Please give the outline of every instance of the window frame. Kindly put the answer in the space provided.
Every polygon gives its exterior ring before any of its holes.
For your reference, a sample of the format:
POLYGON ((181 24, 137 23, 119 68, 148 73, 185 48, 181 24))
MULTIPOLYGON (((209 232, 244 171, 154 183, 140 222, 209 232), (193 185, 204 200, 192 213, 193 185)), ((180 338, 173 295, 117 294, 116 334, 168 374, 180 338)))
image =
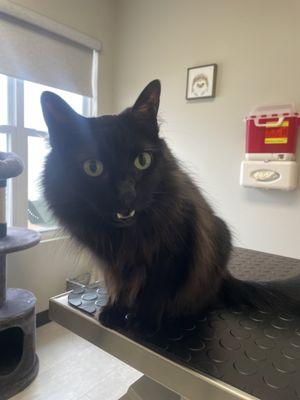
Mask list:
MULTIPOLYGON (((48 132, 25 127, 24 120, 24 112, 25 108, 24 97, 24 81, 7 76, 7 99, 8 103, 7 110, 7 124, 0 125, 0 132, 6 134, 7 150, 17 153, 24 162, 24 170, 22 174, 16 178, 9 180, 7 188, 7 201, 8 209, 7 211, 8 225, 15 226, 28 227, 28 137, 48 138, 48 132)), ((57 237, 65 238, 66 236, 60 232, 60 227, 39 228, 43 239, 59 238, 57 237)), ((83 115, 88 116, 92 114, 92 99, 83 96, 83 115)))

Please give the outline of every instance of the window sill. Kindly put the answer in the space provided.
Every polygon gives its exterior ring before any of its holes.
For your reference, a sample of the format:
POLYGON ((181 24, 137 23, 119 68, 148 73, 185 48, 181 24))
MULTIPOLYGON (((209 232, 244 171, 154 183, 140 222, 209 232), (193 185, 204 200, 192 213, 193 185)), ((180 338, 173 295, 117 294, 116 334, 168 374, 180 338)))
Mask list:
POLYGON ((37 231, 39 231, 41 235, 41 243, 44 243, 52 241, 69 239, 70 237, 71 236, 65 233, 59 228, 41 228, 37 231))

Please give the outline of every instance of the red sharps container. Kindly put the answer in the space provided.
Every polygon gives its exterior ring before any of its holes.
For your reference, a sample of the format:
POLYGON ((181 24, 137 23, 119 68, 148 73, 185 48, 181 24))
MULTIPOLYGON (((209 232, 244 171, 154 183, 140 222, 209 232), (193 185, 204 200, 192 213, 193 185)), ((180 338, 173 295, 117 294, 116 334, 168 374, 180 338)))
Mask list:
POLYGON ((299 116, 292 104, 286 105, 256 107, 246 118, 246 160, 242 162, 240 182, 242 186, 291 190, 297 187, 298 166, 296 160, 297 133, 299 122, 299 116))

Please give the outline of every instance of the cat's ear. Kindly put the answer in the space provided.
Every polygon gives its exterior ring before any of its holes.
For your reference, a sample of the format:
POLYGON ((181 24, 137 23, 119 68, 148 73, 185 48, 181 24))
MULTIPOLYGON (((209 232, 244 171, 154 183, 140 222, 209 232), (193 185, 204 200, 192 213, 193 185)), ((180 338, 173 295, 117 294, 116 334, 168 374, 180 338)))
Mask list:
POLYGON ((159 80, 153 80, 147 85, 139 96, 134 105, 132 109, 133 114, 139 117, 149 118, 150 117, 156 119, 159 106, 161 89, 161 85, 159 80))
POLYGON ((65 125, 68 125, 76 120, 80 117, 61 97, 51 92, 46 91, 41 94, 41 103, 43 115, 46 123, 49 129, 65 125))
POLYGON ((41 105, 44 118, 49 132, 50 142, 53 147, 56 144, 60 145, 70 139, 68 133, 75 131, 75 127, 79 125, 80 121, 84 118, 78 114, 59 96, 51 92, 46 91, 41 94, 41 105))

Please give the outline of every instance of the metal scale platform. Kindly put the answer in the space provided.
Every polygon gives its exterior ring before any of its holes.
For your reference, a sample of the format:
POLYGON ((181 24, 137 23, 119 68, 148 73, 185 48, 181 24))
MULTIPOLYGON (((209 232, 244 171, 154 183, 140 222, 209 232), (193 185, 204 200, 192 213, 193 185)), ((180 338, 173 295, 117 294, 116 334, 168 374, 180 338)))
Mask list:
MULTIPOLYGON (((169 400, 173 399, 206 400, 256 399, 267 400, 300 400, 300 318, 292 314, 288 309, 283 313, 260 310, 256 312, 224 309, 211 309, 197 318, 180 325, 173 322, 166 322, 162 330, 155 334, 140 338, 135 332, 125 330, 118 332, 103 327, 96 318, 97 312, 106 301, 105 289, 95 287, 81 289, 50 299, 50 314, 52 319, 111 354, 145 374, 138 383, 133 385, 122 399, 169 400)), ((236 248, 231 258, 230 269, 237 278, 260 281, 287 280, 282 286, 294 297, 300 297, 300 260, 267 254, 250 250, 236 248)))

